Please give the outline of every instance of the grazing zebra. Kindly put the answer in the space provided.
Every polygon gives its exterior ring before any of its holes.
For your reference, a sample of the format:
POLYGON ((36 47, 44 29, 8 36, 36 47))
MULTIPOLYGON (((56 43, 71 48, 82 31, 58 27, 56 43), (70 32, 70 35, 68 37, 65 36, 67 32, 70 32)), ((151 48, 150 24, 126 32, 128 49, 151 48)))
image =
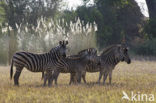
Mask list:
POLYGON ((57 80, 59 73, 70 73, 70 80, 69 84, 74 83, 76 83, 78 80, 78 83, 80 83, 82 74, 85 70, 85 66, 90 62, 94 60, 94 54, 92 50, 90 49, 88 49, 84 51, 83 52, 82 54, 80 53, 79 52, 80 56, 75 55, 71 56, 68 57, 64 59, 64 63, 65 61, 67 65, 63 68, 62 69, 58 69, 56 70, 55 68, 53 75, 53 81, 55 78, 55 83, 57 86, 57 80))
MULTIPOLYGON (((32 72, 38 72, 49 71, 49 75, 52 70, 52 68, 60 67, 63 66, 61 60, 62 58, 66 57, 66 46, 68 43, 68 41, 61 41, 60 40, 59 45, 54 48, 53 48, 48 52, 44 54, 35 54, 28 52, 18 52, 13 55, 12 60, 10 72, 10 77, 12 80, 13 70, 13 66, 17 67, 16 68, 16 72, 14 76, 14 83, 15 85, 19 85, 19 77, 24 67, 28 70, 32 72)), ((46 77, 45 80, 48 79, 49 81, 48 85, 50 86, 51 85, 50 82, 50 77, 46 77)))
POLYGON ((100 56, 101 57, 100 72, 98 82, 99 84, 102 77, 103 75, 103 84, 105 84, 105 79, 106 81, 108 74, 109 76, 109 84, 111 84, 112 76, 112 72, 115 67, 120 61, 122 62, 124 61, 128 63, 126 64, 130 64, 131 62, 131 60, 128 54, 128 49, 126 45, 122 43, 123 44, 113 45, 112 45, 106 48, 100 56))

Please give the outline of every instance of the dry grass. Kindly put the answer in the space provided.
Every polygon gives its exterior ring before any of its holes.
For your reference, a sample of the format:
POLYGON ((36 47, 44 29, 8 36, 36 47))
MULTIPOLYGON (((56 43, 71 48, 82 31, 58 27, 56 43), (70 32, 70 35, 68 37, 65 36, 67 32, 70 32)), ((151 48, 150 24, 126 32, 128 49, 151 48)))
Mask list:
MULTIPOLYGON (((115 69, 113 73, 113 78, 112 85, 108 85, 106 84, 105 86, 101 85, 95 84, 98 78, 98 73, 88 73, 86 78, 88 82, 88 84, 74 85, 68 86, 69 80, 69 74, 60 74, 58 82, 58 86, 54 86, 51 88, 46 87, 42 87, 43 81, 41 81, 41 73, 33 73, 26 70, 23 71, 20 78, 20 87, 16 87, 13 85, 13 81, 10 81, 9 76, 9 67, 0 67, 0 103, 72 103, 125 103, 129 102, 126 100, 122 100, 122 92, 123 90, 128 93, 132 92, 130 91, 145 93, 149 94, 152 93, 156 96, 156 62, 142 61, 134 61, 129 65, 125 63, 120 63, 115 69)), ((15 67, 14 70, 15 72, 15 67)))

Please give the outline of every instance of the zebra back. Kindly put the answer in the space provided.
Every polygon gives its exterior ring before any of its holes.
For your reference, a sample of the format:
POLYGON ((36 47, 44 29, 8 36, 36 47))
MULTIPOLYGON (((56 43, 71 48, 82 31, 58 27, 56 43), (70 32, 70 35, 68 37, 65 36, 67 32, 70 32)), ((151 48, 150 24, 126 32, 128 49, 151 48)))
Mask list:
POLYGON ((51 68, 53 66, 60 67, 64 66, 64 65, 61 59, 63 59, 66 55, 66 46, 68 43, 64 41, 60 41, 58 46, 55 47, 50 50, 49 52, 41 54, 36 54, 28 52, 17 52, 13 55, 12 62, 16 67, 16 69, 20 71, 25 67, 29 70, 33 72, 41 72, 48 68, 51 68))
POLYGON ((101 54, 100 57, 101 55, 101 61, 103 66, 107 65, 108 66, 113 66, 113 67, 121 61, 126 61, 128 64, 130 61, 130 57, 129 59, 128 51, 126 46, 121 44, 116 44, 118 45, 112 45, 108 47, 105 49, 104 50, 101 54))

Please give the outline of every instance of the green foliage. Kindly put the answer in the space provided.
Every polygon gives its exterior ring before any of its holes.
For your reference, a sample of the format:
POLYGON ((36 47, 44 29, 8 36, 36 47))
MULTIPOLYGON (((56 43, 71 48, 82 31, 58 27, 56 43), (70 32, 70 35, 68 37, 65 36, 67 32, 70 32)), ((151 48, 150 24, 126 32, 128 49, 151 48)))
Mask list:
POLYGON ((60 0, 57 1, 53 0, 45 0, 47 1, 41 0, 9 0, 6 2, 7 6, 6 5, 5 9, 7 13, 6 18, 8 22, 9 26, 10 26, 14 29, 18 29, 16 28, 16 24, 19 25, 22 23, 23 23, 27 24, 26 23, 30 24, 30 26, 36 26, 37 24, 37 20, 42 17, 47 18, 52 18, 54 17, 57 10, 58 2, 59 4, 60 0))
POLYGON ((8 40, 6 35, 0 38, 0 65, 3 65, 1 64, 6 65, 7 64, 8 56, 7 58, 8 51, 7 40, 8 40))
POLYGON ((156 45, 155 47, 156 43, 156 39, 151 39, 153 40, 148 40, 142 44, 137 46, 135 49, 135 51, 137 55, 142 55, 151 56, 153 56, 151 55, 156 56, 156 45))
POLYGON ((155 30, 156 24, 156 18, 152 18, 154 19, 150 19, 146 25, 144 30, 148 35, 148 36, 150 39, 155 38, 156 38, 156 28, 155 30))
POLYGON ((0 24, 5 23, 3 22, 7 19, 5 19, 6 13, 5 9, 2 7, 5 5, 4 2, 0 1, 0 24))
POLYGON ((2 29, 6 21, 6 12, 4 7, 6 6, 4 2, 2 1, 0 1, 0 38, 2 35, 2 29))
POLYGON ((0 50, 0 65, 6 65, 8 60, 7 59, 7 52, 2 50, 0 50))
POLYGON ((86 23, 89 22, 91 23, 96 22, 98 28, 97 35, 97 42, 99 46, 99 48, 103 48, 108 45, 113 44, 120 43, 123 37, 124 36, 125 36, 128 43, 130 43, 134 38, 139 36, 142 35, 139 31, 140 27, 137 25, 143 25, 143 21, 142 18, 143 16, 137 4, 134 0, 95 0, 95 5, 91 6, 84 5, 77 8, 77 9, 74 13, 76 12, 77 16, 86 23))

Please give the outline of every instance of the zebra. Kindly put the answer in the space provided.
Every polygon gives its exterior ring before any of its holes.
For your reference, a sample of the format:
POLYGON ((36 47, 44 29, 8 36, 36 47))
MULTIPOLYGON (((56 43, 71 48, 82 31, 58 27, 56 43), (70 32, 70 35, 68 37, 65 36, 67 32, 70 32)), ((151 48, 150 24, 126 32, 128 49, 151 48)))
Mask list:
POLYGON ((112 76, 112 71, 115 67, 120 61, 124 61, 128 63, 129 65, 131 61, 128 54, 128 49, 126 45, 122 43, 122 44, 113 45, 109 46, 103 50, 103 51, 99 57, 98 55, 95 57, 94 58, 95 61, 93 61, 89 64, 86 65, 86 69, 85 70, 87 71, 83 72, 82 77, 85 84, 86 82, 86 78, 85 80, 86 72, 90 72, 92 73, 96 72, 100 72, 98 83, 100 83, 100 81, 102 77, 102 75, 106 75, 104 78, 103 76, 104 80, 103 84, 105 84, 105 81, 107 77, 106 77, 108 74, 109 72, 109 84, 111 84, 112 76))
POLYGON ((76 83, 78 82, 79 84, 81 80, 81 76, 85 70, 85 68, 86 64, 87 64, 92 61, 94 60, 94 54, 92 50, 90 49, 86 49, 88 50, 83 51, 83 53, 81 53, 79 52, 80 55, 79 56, 77 55, 68 56, 68 57, 64 59, 64 63, 65 61, 67 65, 63 68, 61 69, 55 69, 53 75, 53 77, 52 82, 55 78, 55 83, 57 86, 57 79, 59 75, 59 73, 70 73, 70 80, 69 84, 76 83))
MULTIPOLYGON (((36 54, 28 52, 17 52, 13 55, 11 64, 10 73, 10 79, 12 79, 13 73, 13 66, 17 67, 16 68, 16 73, 14 75, 14 85, 19 86, 19 77, 24 67, 28 70, 32 72, 37 72, 50 71, 49 73, 49 75, 52 70, 52 68, 61 67, 63 63, 61 61, 62 58, 66 57, 66 46, 68 43, 68 41, 59 41, 59 45, 53 48, 48 52, 43 54, 36 54)), ((50 77, 46 77, 45 80, 48 79, 49 81, 48 85, 50 86, 51 85, 50 81, 50 77)))
POLYGON ((131 62, 131 60, 128 53, 128 49, 125 43, 121 43, 121 44, 112 45, 108 47, 104 50, 100 56, 101 60, 100 68, 100 72, 98 82, 100 85, 100 81, 103 75, 103 85, 104 85, 108 75, 109 75, 109 84, 111 84, 112 78, 112 72, 117 64, 121 61, 122 62, 124 61, 128 63, 126 64, 130 64, 131 62))
MULTIPOLYGON (((82 72, 82 78, 84 82, 85 83, 86 83, 85 74, 86 76, 86 71, 89 72, 98 72, 99 71, 100 61, 101 63, 100 58, 101 57, 97 56, 97 50, 94 48, 87 48, 89 49, 85 49, 81 51, 75 56, 69 56, 73 58, 76 57, 78 57, 82 55, 88 50, 90 50, 92 54, 94 57, 93 56, 94 59, 88 63, 86 64, 85 71, 82 72)), ((76 77, 71 77, 74 78, 76 77)), ((73 74, 72 76, 74 76, 73 74)))

